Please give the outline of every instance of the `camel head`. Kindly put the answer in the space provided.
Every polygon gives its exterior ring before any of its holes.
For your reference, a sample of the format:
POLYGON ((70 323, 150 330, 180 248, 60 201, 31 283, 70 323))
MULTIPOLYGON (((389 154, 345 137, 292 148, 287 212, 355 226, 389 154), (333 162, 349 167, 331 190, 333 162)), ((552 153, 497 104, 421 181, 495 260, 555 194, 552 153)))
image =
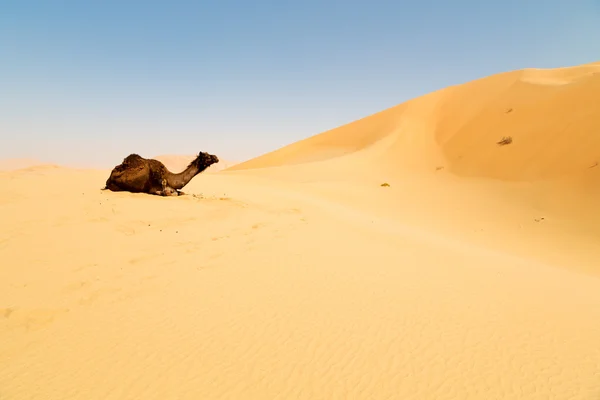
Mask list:
POLYGON ((205 152, 200 152, 196 159, 191 163, 195 165, 196 165, 200 171, 201 169, 201 171, 207 168, 213 164, 218 163, 219 161, 218 157, 215 155, 210 154, 205 152))

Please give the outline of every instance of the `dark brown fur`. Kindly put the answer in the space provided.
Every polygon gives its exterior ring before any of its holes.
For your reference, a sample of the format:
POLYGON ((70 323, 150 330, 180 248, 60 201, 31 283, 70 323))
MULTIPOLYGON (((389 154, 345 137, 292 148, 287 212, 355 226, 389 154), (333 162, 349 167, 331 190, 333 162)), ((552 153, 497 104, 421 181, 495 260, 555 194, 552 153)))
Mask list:
POLYGON ((166 196, 184 194, 179 190, 189 183, 193 177, 202 172, 211 165, 219 162, 218 157, 201 151, 198 156, 191 162, 185 170, 180 173, 176 174, 169 171, 162 162, 154 159, 146 159, 136 154, 131 154, 124 159, 122 163, 113 168, 109 177, 106 182, 105 189, 113 191, 127 191, 137 193, 141 192, 156 195, 166 196))

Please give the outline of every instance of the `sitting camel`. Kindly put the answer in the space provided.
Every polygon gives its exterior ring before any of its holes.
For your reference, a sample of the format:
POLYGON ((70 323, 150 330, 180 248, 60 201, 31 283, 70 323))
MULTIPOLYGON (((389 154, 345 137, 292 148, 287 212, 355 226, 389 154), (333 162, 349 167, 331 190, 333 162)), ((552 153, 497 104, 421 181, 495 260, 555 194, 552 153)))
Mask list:
POLYGON ((155 195, 166 196, 176 196, 185 194, 179 190, 191 181, 192 178, 206 169, 211 165, 219 162, 218 157, 201 151, 198 156, 194 159, 184 171, 176 174, 169 171, 162 162, 154 159, 146 159, 136 154, 131 154, 124 159, 122 163, 114 168, 106 182, 105 190, 118 191, 141 192, 155 195))

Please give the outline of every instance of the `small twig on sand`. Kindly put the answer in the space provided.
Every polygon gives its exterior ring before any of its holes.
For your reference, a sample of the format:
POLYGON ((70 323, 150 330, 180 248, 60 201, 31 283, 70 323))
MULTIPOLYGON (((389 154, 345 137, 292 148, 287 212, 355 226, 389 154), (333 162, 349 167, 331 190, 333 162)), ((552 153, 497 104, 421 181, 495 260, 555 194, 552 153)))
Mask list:
POLYGON ((512 142, 512 137, 510 136, 506 136, 508 137, 503 137, 497 144, 501 146, 511 144, 512 142))

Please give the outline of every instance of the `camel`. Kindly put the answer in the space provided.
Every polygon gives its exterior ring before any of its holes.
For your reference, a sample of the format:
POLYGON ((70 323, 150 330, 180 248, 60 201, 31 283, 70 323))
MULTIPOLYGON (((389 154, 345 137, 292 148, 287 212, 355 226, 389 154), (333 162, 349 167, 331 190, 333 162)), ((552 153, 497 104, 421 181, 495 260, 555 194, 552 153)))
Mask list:
POLYGON ((120 191, 127 191, 137 193, 145 193, 162 196, 174 196, 185 195, 180 190, 185 186, 197 175, 205 170, 211 165, 220 162, 217 156, 204 152, 200 152, 198 156, 191 162, 185 170, 179 173, 171 173, 162 162, 154 159, 147 159, 142 157, 137 154, 131 154, 125 158, 121 164, 113 168, 109 177, 103 190, 120 191))

